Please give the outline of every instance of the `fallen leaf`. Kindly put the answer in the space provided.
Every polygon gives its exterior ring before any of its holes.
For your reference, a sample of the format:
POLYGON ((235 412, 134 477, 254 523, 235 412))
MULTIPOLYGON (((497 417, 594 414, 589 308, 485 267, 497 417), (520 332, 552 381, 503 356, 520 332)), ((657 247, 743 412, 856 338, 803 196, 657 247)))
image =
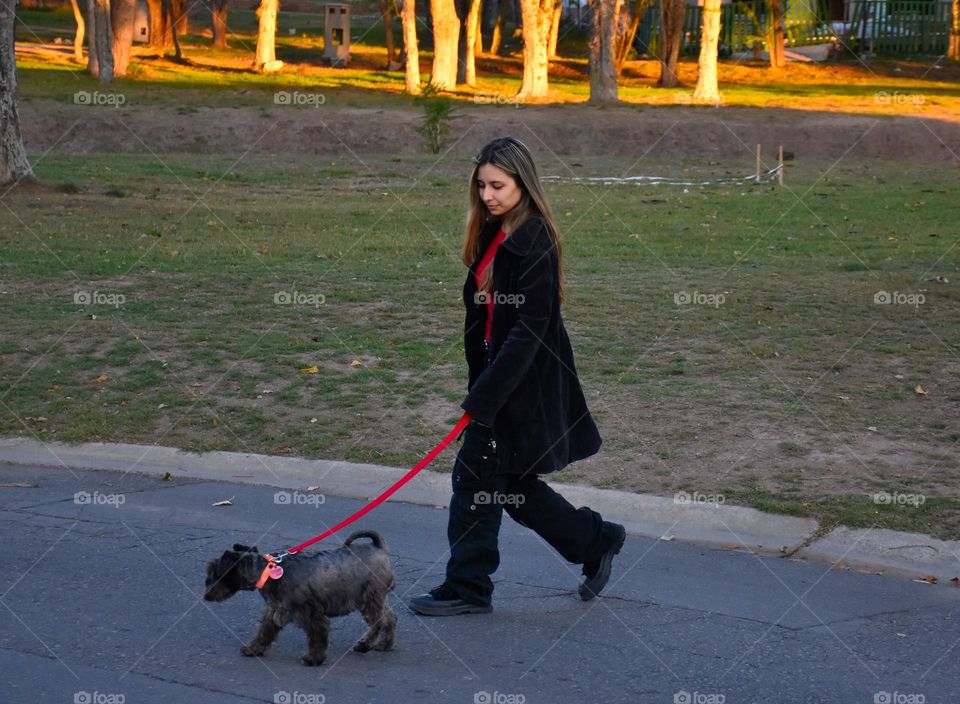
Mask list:
POLYGON ((232 506, 233 499, 236 497, 231 497, 230 499, 218 501, 213 503, 212 506, 216 507, 225 506, 232 506))
POLYGON ((212 422, 213 427, 218 427, 221 423, 221 421, 217 418, 213 418, 211 422, 212 422))
POLYGON ((0 483, 0 488, 39 488, 39 484, 24 482, 9 482, 5 483, 0 483))
POLYGON ((915 388, 915 392, 919 395, 927 395, 927 392, 923 389, 922 385, 918 384, 915 388))
POLYGON ((662 535, 659 539, 665 541, 672 541, 676 538, 675 537, 674 535, 664 534, 666 535, 662 535))
POLYGON ((313 485, 315 486, 308 486, 306 490, 309 491, 319 491, 321 487, 317 485, 313 485))
POLYGON ((109 378, 110 377, 106 374, 101 374, 95 379, 94 379, 92 383, 94 383, 98 384, 106 382, 109 378))
POLYGON ((308 367, 300 368, 300 372, 304 374, 316 374, 319 370, 317 366, 312 366, 308 367))
POLYGON ((283 447, 278 450, 278 452, 284 454, 288 454, 294 452, 294 449, 290 447, 283 447))
POLYGON ((318 419, 315 417, 311 417, 309 420, 310 423, 314 423, 318 422, 318 419))
POLYGON ((958 586, 960 586, 960 577, 955 577, 948 580, 954 583, 958 586))
POLYGON ((941 283, 949 283, 949 280, 945 277, 941 275, 936 276, 926 281, 941 283))
POLYGON ((938 577, 931 575, 929 575, 922 578, 915 579, 911 581, 922 583, 931 584, 938 584, 938 577))
POLYGON ((878 432, 878 430, 876 426, 869 426, 868 425, 867 430, 873 432, 878 432))
POLYGON ((172 477, 171 473, 167 472, 161 477, 161 481, 172 481, 172 477))
POLYGON ((351 361, 350 366, 353 367, 358 367, 363 365, 363 363, 359 360, 355 359, 351 361))

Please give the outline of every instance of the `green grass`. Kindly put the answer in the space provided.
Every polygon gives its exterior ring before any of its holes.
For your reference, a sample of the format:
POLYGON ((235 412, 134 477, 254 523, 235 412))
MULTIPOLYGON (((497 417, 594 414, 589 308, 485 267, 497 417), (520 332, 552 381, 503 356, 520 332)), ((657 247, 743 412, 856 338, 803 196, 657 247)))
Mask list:
MULTIPOLYGON (((461 346, 463 268, 458 258, 467 161, 443 160, 410 192, 434 158, 365 154, 362 163, 349 157, 245 155, 67 155, 52 153, 37 162, 37 174, 51 189, 8 193, 0 210, 0 293, 5 315, 0 350, 0 434, 66 441, 120 441, 333 458, 402 466, 415 462, 457 417, 466 382, 461 346), (300 304, 275 304, 277 293, 301 293, 300 304), (77 291, 88 296, 89 304, 74 303, 77 291)), ((637 491, 727 493, 733 501, 855 525, 902 527, 952 537, 959 536, 955 411, 960 392, 957 373, 957 214, 953 175, 921 164, 846 163, 791 166, 785 190, 764 184, 707 188, 591 187, 548 181, 548 191, 562 228, 569 300, 564 309, 582 381, 606 442, 596 459, 574 465, 557 478, 637 491), (919 512, 864 503, 868 492, 920 492, 929 498, 919 512), (920 306, 874 304, 880 290, 926 296, 920 306), (720 305, 677 304, 681 293, 725 297, 720 305)), ((576 167, 544 156, 543 173, 622 174, 633 160, 578 156, 576 167)), ((632 173, 705 178, 723 174, 709 163, 643 161, 632 173)), ((435 466, 447 469, 452 449, 435 466)))

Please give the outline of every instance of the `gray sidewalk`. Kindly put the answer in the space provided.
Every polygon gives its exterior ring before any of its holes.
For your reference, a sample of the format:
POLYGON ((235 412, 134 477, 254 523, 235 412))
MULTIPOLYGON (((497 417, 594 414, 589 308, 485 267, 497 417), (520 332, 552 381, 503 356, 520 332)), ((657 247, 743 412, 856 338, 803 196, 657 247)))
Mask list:
MULTIPOLYGON (((0 463, 0 515, 11 567, 0 578, 0 702, 288 702, 336 704, 340 702, 479 702, 525 704, 568 702, 723 702, 872 703, 909 695, 927 703, 952 701, 960 674, 956 648, 960 631, 960 591, 901 578, 836 569, 827 564, 631 535, 616 563, 606 595, 586 604, 575 597, 579 574, 530 532, 505 519, 492 615, 432 619, 414 616, 404 601, 440 582, 446 557, 445 511, 432 506, 389 501, 355 526, 380 531, 388 541, 399 583, 390 601, 399 618, 398 647, 394 652, 357 654, 350 647, 365 628, 356 614, 335 620, 328 663, 316 669, 299 665, 306 638, 291 625, 262 660, 241 657, 239 647, 255 626, 263 601, 247 592, 219 605, 201 601, 205 562, 237 540, 277 551, 313 535, 360 507, 363 501, 329 495, 296 493, 251 483, 132 473, 42 467, 0 463), (232 499, 232 506, 214 507, 222 499, 232 499)), ((223 464, 232 475, 250 469, 223 464)))

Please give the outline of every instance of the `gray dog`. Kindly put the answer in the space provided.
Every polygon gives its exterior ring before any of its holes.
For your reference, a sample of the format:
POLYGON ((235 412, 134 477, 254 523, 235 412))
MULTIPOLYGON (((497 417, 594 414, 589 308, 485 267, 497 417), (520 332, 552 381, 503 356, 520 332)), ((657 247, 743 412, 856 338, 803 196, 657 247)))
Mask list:
MULTIPOLYGON (((388 593, 395 587, 395 579, 384 541, 375 531, 360 531, 351 535, 339 549, 309 554, 289 554, 282 559, 282 576, 277 579, 267 579, 260 590, 266 604, 258 629, 241 651, 246 656, 261 656, 290 620, 307 632, 308 650, 301 660, 306 665, 321 665, 326 657, 331 618, 359 610, 370 629, 353 645, 357 652, 393 649, 395 642, 396 616, 386 602, 388 593), (360 537, 370 537, 372 544, 351 545, 360 537)), ((255 590, 269 563, 257 548, 236 544, 208 564, 204 599, 208 601, 224 601, 240 590, 255 590)))

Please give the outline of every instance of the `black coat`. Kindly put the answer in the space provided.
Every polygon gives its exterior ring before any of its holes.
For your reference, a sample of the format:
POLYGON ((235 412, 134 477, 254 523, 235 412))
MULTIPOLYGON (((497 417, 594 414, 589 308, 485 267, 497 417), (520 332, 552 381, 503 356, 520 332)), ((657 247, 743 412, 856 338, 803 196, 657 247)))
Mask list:
POLYGON ((500 245, 494 258, 493 281, 494 310, 488 359, 483 337, 487 315, 485 302, 478 296, 474 270, 499 229, 499 218, 487 223, 481 234, 480 256, 471 265, 463 291, 465 308, 464 346, 469 371, 468 394, 461 406, 476 419, 492 427, 498 455, 497 474, 542 474, 556 471, 577 460, 596 454, 602 441, 587 405, 576 373, 572 348, 561 317, 557 253, 544 218, 534 214, 500 245))

